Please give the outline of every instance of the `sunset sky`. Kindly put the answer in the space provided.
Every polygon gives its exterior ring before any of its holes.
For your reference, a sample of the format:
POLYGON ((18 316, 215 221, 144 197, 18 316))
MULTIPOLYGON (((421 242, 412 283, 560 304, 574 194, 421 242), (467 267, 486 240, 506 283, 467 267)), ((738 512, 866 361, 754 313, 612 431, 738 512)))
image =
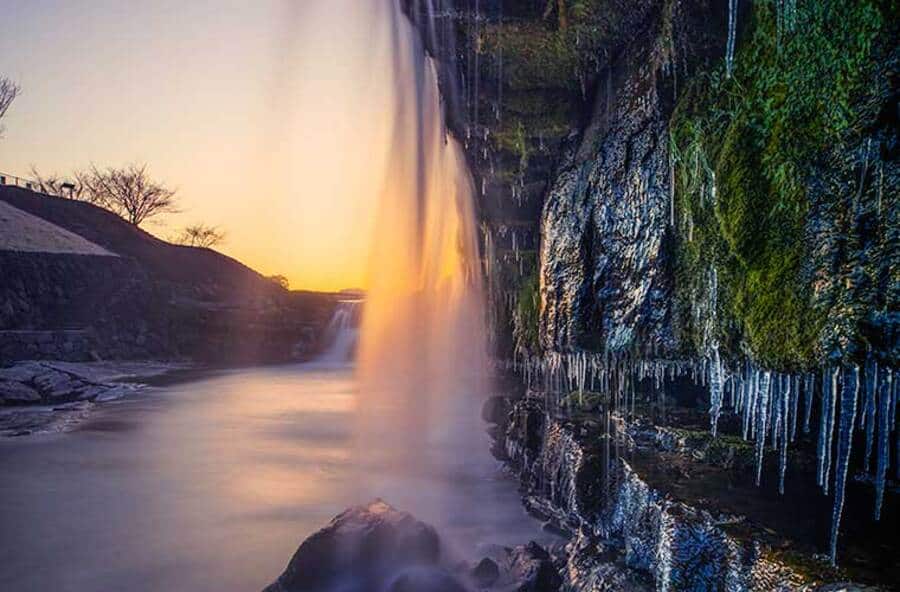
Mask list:
POLYGON ((245 1, 186 2, 175 0, 123 2, 118 0, 3 0, 4 32, 0 37, 0 72, 18 81, 24 90, 4 120, 7 131, 0 143, 0 171, 25 177, 32 164, 45 173, 66 173, 93 163, 103 166, 146 161, 153 176, 178 189, 182 211, 145 227, 163 238, 176 235, 183 226, 199 222, 218 226, 228 234, 221 250, 266 274, 286 274, 294 288, 335 289, 364 285, 370 223, 383 172, 389 116, 387 78, 376 66, 380 32, 363 18, 345 18, 348 10, 365 10, 363 0, 245 1))

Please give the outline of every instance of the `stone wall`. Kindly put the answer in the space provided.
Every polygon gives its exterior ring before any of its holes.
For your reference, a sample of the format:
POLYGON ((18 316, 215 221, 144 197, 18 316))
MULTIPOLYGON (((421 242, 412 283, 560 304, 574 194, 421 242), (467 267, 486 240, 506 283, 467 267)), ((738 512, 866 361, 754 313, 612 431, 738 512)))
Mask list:
POLYGON ((207 300, 195 297, 196 287, 173 282, 151 274, 133 258, 0 251, 0 365, 23 359, 38 359, 78 361, 93 359, 130 359, 191 360, 220 363, 233 362, 285 361, 306 357, 314 353, 321 330, 330 317, 334 298, 324 295, 286 292, 261 304, 254 302, 207 300))
POLYGON ((92 351, 97 351, 97 344, 91 332, 87 330, 49 330, 45 331, 31 330, 0 330, 0 366, 6 361, 34 359, 44 359, 68 361, 86 361, 90 359, 92 351))

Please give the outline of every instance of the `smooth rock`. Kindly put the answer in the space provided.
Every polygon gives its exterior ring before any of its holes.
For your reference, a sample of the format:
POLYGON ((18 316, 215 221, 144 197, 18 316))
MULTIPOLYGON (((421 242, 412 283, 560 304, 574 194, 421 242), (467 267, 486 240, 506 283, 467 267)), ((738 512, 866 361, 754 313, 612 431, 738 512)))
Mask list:
POLYGON ((506 397, 500 396, 492 396, 485 401, 482 408, 482 417, 485 422, 492 424, 501 425, 506 423, 509 410, 509 403, 506 397))
POLYGON ((0 380, 0 402, 8 405, 35 403, 41 401, 41 396, 36 390, 29 386, 20 382, 15 382, 4 380, 0 380))
POLYGON ((437 568, 416 567, 405 570, 393 580, 388 590, 390 592, 469 592, 456 579, 445 571, 437 568))
POLYGON ((493 585, 498 579, 500 575, 499 567, 496 562, 491 559, 486 557, 481 560, 472 570, 472 578, 478 586, 489 587, 493 585))
POLYGON ((376 500, 368 505, 348 510, 338 516, 327 526, 304 541, 278 580, 267 588, 265 592, 318 592, 332 590, 351 592, 382 592, 397 576, 414 567, 437 567, 440 556, 440 541, 434 528, 380 500, 376 500))

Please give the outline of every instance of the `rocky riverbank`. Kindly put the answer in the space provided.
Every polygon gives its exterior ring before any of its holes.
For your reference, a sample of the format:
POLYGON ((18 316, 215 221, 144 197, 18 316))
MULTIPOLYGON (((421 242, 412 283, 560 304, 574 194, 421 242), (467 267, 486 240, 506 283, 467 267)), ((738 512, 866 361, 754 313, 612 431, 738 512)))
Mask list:
POLYGON ((870 589, 844 581, 865 581, 874 589, 892 589, 897 576, 888 554, 880 557, 878 547, 860 540, 846 543, 856 557, 844 557, 849 567, 836 570, 810 540, 824 529, 812 527, 818 502, 810 496, 806 502, 790 503, 758 490, 740 476, 752 474, 753 460, 745 461, 748 445, 740 440, 724 438, 714 446, 695 432, 625 418, 592 393, 593 409, 562 409, 546 402, 543 394, 533 393, 514 402, 493 400, 485 407, 485 419, 494 423, 495 451, 506 460, 522 481, 529 509, 555 527, 571 534, 571 541, 561 559, 562 589, 572 592, 603 590, 792 590, 870 589))
POLYGON ((0 369, 0 436, 21 436, 41 433, 65 431, 72 428, 85 418, 96 405, 138 393, 147 388, 150 381, 160 379, 168 374, 189 369, 190 364, 158 362, 99 362, 87 363, 36 361, 24 361, 0 369))

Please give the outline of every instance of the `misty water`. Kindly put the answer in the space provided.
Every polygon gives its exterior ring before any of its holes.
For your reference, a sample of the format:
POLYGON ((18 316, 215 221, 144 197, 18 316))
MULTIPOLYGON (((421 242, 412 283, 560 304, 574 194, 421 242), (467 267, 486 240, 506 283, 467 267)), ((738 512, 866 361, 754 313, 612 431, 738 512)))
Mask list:
POLYGON ((277 577, 302 540, 350 505, 363 503, 377 496, 435 525, 448 549, 470 559, 487 544, 520 544, 532 539, 548 541, 539 524, 524 513, 514 482, 491 456, 475 400, 459 407, 466 417, 447 418, 459 425, 470 424, 482 438, 461 450, 434 445, 426 452, 431 462, 414 469, 391 458, 392 452, 361 454, 352 441, 359 392, 351 368, 304 365, 235 370, 150 391, 137 397, 103 406, 73 432, 0 441, 0 556, 0 580, 3 591, 187 590, 198 591, 259 590, 277 577))

